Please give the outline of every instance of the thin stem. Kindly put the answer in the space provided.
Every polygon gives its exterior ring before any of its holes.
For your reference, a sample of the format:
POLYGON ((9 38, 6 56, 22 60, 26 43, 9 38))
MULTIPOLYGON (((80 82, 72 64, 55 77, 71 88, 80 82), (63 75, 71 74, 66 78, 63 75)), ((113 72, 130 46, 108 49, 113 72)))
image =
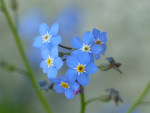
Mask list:
POLYGON ((23 61, 28 73, 28 76, 38 96, 44 108, 47 113, 52 113, 47 102, 42 93, 42 92, 39 91, 39 87, 36 80, 34 76, 34 74, 30 65, 26 57, 22 44, 20 40, 20 38, 14 25, 13 24, 12 19, 11 19, 6 7, 4 1, 2 0, 0 0, 1 1, 2 9, 3 11, 9 26, 14 36, 14 38, 16 42, 17 46, 23 61))
POLYGON ((95 101, 99 100, 101 98, 98 97, 96 97, 91 99, 87 101, 86 101, 85 105, 87 105, 92 102, 95 101))
POLYGON ((81 109, 80 113, 85 113, 85 100, 84 93, 81 94, 80 92, 80 98, 81 106, 80 110, 81 109))
POLYGON ((141 102, 144 98, 150 89, 150 80, 147 85, 141 94, 135 102, 134 104, 133 102, 133 104, 129 109, 127 113, 131 113, 141 102))
POLYGON ((74 50, 74 48, 69 47, 59 44, 60 47, 70 50, 74 50))

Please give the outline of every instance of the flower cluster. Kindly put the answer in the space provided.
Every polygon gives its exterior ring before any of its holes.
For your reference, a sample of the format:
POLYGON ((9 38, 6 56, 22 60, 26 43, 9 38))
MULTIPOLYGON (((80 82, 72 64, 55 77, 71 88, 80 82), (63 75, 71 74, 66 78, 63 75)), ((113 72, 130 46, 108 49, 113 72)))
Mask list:
POLYGON ((33 46, 41 49, 41 55, 43 59, 39 67, 43 69, 43 73, 46 73, 49 79, 54 85, 53 89, 58 93, 64 93, 65 95, 68 99, 72 99, 74 98, 74 94, 76 95, 82 87, 83 86, 85 86, 89 84, 89 76, 93 74, 97 71, 97 67, 94 63, 94 55, 96 59, 100 59, 100 54, 104 54, 106 50, 106 45, 107 39, 106 32, 101 32, 100 34, 100 31, 94 28, 92 33, 89 31, 85 32, 81 39, 79 37, 75 36, 71 41, 73 49, 72 50, 69 56, 64 60, 69 68, 66 72, 65 75, 60 75, 60 78, 57 78, 58 72, 61 68, 63 66, 63 62, 61 58, 59 57, 58 53, 58 47, 62 40, 60 36, 58 34, 58 24, 56 23, 53 24, 49 30, 49 28, 47 24, 44 23, 39 26, 39 30, 40 36, 35 37, 33 44, 33 46))

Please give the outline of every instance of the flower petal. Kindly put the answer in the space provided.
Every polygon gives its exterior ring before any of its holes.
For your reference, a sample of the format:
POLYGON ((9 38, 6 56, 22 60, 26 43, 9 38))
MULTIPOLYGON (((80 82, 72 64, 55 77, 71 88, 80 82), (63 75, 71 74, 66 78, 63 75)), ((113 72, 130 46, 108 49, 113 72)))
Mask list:
POLYGON ((53 46, 57 46, 58 45, 62 42, 62 38, 58 35, 50 38, 52 39, 50 40, 53 46))
POLYGON ((97 44, 93 44, 91 47, 91 51, 93 54, 97 54, 101 52, 102 51, 102 47, 101 46, 97 44))
POLYGON ((94 58, 93 54, 90 53, 89 56, 90 54, 90 62, 94 63, 94 58))
POLYGON ((85 33, 82 37, 82 42, 87 45, 89 45, 93 43, 94 41, 94 37, 89 31, 85 33))
POLYGON ((58 34, 58 27, 59 27, 58 23, 55 23, 51 26, 50 31, 50 35, 54 36, 58 34))
POLYGON ((102 45, 102 49, 101 53, 104 57, 107 47, 107 46, 104 42, 102 45))
POLYGON ((53 59, 54 58, 58 57, 58 46, 53 46, 51 50, 50 55, 53 59))
POLYGON ((107 32, 101 32, 100 36, 100 40, 105 43, 107 42, 107 32))
POLYGON ((33 43, 33 47, 40 48, 41 47, 43 43, 42 38, 41 36, 37 36, 36 38, 35 36, 33 43))
POLYGON ((41 33, 41 36, 45 35, 48 31, 49 33, 49 27, 46 23, 42 23, 41 25, 40 23, 39 30, 38 28, 40 35, 41 33))
POLYGON ((100 54, 96 54, 95 57, 97 60, 100 59, 101 55, 100 57, 100 54))
POLYGON ((42 61, 40 64, 40 68, 43 69, 43 73, 47 73, 48 67, 45 61, 42 61))
POLYGON ((69 69, 68 71, 67 69, 66 76, 68 81, 73 82, 77 79, 77 71, 73 69, 69 69))
POLYGON ((71 55, 75 55, 75 56, 83 51, 77 50, 73 50, 71 53, 71 55))
POLYGON ((63 62, 61 58, 59 57, 55 59, 54 59, 53 63, 58 70, 63 66, 63 62))
POLYGON ((90 60, 90 58, 89 53, 85 52, 80 52, 82 53, 77 54, 77 57, 81 65, 82 64, 87 64, 90 60))
POLYGON ((93 63, 88 63, 90 64, 86 65, 85 70, 88 75, 94 74, 97 70, 97 66, 93 63))
POLYGON ((62 75, 60 75, 61 81, 66 82, 68 82, 66 76, 62 75))
POLYGON ((78 63, 78 61, 76 57, 74 56, 68 56, 66 60, 67 65, 71 68, 73 69, 77 67, 78 63))
POLYGON ((82 48, 82 43, 80 38, 76 36, 77 37, 72 38, 71 42, 73 47, 76 49, 78 49, 82 48))
POLYGON ((96 41, 100 35, 100 31, 97 29, 93 28, 93 29, 92 33, 95 39, 96 41))
POLYGON ((75 91, 77 91, 79 89, 80 85, 76 82, 73 82, 69 83, 69 86, 75 91))
POLYGON ((81 74, 77 76, 77 81, 83 86, 84 86, 88 85, 89 81, 89 76, 85 73, 81 73, 81 74))
POLYGON ((65 94, 66 98, 71 99, 75 98, 74 97, 74 93, 72 89, 71 88, 67 88, 65 91, 65 94))
POLYGON ((49 79, 54 78, 58 77, 57 76, 58 71, 57 70, 54 66, 50 66, 52 67, 49 67, 47 72, 48 76, 49 79))
POLYGON ((50 50, 49 50, 46 48, 42 48, 41 50, 41 54, 42 58, 46 60, 50 55, 50 50))
POLYGON ((57 85, 54 85, 53 89, 58 93, 62 93, 66 90, 59 84, 55 84, 57 85))
POLYGON ((57 84, 60 84, 61 83, 61 79, 59 78, 50 78, 50 80, 49 78, 50 82, 57 84))

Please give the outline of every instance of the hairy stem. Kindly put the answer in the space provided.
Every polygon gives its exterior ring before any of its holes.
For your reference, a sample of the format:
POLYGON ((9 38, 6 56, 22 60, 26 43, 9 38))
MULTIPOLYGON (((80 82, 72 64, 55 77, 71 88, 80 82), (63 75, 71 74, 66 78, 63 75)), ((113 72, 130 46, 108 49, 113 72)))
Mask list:
POLYGON ((81 94, 80 92, 80 96, 81 106, 80 110, 81 108, 80 113, 85 113, 85 100, 84 93, 81 94))
POLYGON ((27 70, 28 74, 28 76, 38 96, 44 108, 47 113, 52 113, 47 102, 42 93, 42 92, 39 91, 39 88, 36 80, 34 76, 34 74, 30 65, 26 57, 22 44, 20 40, 20 38, 17 32, 15 25, 14 25, 10 16, 3 0, 0 0, 1 4, 2 10, 5 16, 9 26, 14 36, 15 41, 16 43, 21 56, 24 64, 27 70))
POLYGON ((147 85, 141 94, 135 102, 134 104, 133 102, 133 104, 129 109, 127 113, 131 113, 141 102, 144 98, 150 89, 150 80, 147 85))

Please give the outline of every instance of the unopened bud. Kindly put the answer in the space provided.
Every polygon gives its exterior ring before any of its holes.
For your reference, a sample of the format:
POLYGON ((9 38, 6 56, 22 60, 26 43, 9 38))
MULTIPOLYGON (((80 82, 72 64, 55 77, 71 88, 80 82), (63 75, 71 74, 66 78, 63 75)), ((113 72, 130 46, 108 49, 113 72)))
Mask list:
POLYGON ((102 64, 99 66, 97 67, 102 71, 106 71, 110 69, 109 64, 102 64))

